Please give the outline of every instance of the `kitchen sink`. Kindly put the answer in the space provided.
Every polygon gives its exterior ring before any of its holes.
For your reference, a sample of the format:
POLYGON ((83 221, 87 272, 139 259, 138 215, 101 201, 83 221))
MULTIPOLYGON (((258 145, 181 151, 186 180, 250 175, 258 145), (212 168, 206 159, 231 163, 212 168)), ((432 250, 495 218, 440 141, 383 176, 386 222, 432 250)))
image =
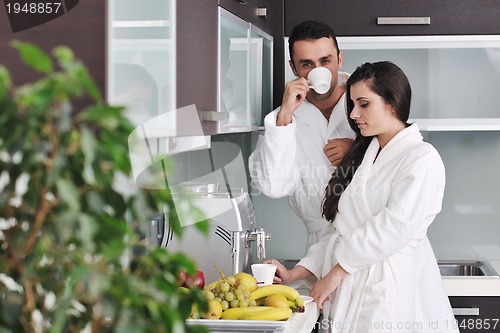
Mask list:
POLYGON ((464 260, 438 260, 438 264, 440 272, 443 277, 457 276, 471 276, 478 277, 482 276, 485 277, 489 276, 491 277, 495 276, 498 277, 499 275, 491 265, 486 261, 464 260))

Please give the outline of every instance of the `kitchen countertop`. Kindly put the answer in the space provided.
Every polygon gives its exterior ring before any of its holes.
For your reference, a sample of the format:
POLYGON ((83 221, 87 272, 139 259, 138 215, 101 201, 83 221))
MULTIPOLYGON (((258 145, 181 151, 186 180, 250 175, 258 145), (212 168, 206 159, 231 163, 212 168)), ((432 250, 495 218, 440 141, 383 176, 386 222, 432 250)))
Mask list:
MULTIPOLYGON (((472 276, 470 277, 443 277, 443 284, 448 296, 500 296, 500 277, 476 277, 472 276)), ((500 260, 490 260, 489 262, 498 273, 500 273, 500 260)))

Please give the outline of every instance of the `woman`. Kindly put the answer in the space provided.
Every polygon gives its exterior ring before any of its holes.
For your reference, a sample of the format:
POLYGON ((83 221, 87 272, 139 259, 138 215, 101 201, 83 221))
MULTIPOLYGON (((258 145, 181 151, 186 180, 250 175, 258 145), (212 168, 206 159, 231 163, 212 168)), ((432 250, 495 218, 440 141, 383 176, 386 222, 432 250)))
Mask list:
POLYGON ((444 291, 437 262, 426 234, 427 229, 441 208, 445 184, 445 170, 438 152, 429 144, 424 142, 416 124, 408 124, 411 96, 411 88, 407 78, 399 67, 390 62, 364 63, 356 69, 347 82, 347 109, 350 125, 357 135, 355 143, 329 181, 323 203, 323 215, 332 223, 324 229, 320 241, 309 249, 306 256, 291 271, 273 260, 278 266, 276 281, 288 284, 298 279, 319 278, 312 288, 311 295, 325 315, 322 327, 327 323, 332 332, 458 332, 447 296, 444 291))

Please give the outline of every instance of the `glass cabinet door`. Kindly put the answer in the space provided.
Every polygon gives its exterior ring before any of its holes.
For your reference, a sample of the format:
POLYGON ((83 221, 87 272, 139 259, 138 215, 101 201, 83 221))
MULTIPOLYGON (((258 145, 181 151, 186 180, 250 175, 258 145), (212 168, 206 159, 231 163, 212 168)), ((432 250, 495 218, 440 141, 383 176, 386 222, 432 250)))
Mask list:
POLYGON ((249 122, 253 130, 258 129, 258 126, 262 126, 264 117, 263 112, 266 114, 272 110, 273 104, 272 98, 273 94, 272 84, 273 80, 273 38, 269 35, 256 27, 252 25, 251 28, 250 51, 250 117, 249 122))
POLYGON ((218 84, 218 111, 225 113, 225 119, 220 121, 218 132, 221 133, 250 131, 250 127, 248 114, 249 100, 249 54, 250 50, 249 41, 249 34, 250 24, 220 7, 219 8, 219 56, 218 63, 219 67, 218 84))
POLYGON ((110 104, 126 106, 126 113, 134 125, 138 126, 148 120, 174 109, 175 105, 175 0, 151 0, 146 2, 139 0, 109 0, 108 5, 108 47, 107 66, 108 70, 107 89, 107 99, 110 104))
POLYGON ((392 61, 403 69, 407 75, 412 86, 412 107, 410 116, 424 130, 500 130, 500 107, 496 100, 500 78, 500 36, 479 36, 409 36, 377 37, 338 37, 339 46, 343 53, 343 70, 352 73, 358 65, 367 62, 386 60, 392 61))
MULTIPOLYGON (((417 122, 420 128, 427 131, 500 130, 500 109, 495 97, 498 93, 498 82, 500 82, 500 36, 494 35, 483 36, 479 35, 458 36, 399 36, 355 37, 338 37, 339 48, 343 53, 343 66, 341 70, 351 74, 362 63, 386 60, 393 62, 403 69, 410 81, 412 88, 412 97, 411 120, 417 122)), ((285 73, 286 81, 293 79, 293 74, 288 65, 288 50, 285 50, 285 73)), ((284 45, 289 46, 287 40, 284 45)))

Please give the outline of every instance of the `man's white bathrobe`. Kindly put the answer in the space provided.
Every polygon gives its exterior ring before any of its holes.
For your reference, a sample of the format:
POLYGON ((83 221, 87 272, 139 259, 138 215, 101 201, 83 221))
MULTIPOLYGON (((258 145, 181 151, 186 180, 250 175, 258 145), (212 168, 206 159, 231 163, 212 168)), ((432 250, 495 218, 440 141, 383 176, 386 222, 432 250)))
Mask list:
POLYGON ((333 223, 323 230, 320 241, 309 249, 308 254, 299 263, 319 277, 325 276, 337 262, 349 273, 324 306, 323 314, 331 321, 332 332, 440 332, 459 332, 453 328, 454 317, 444 289, 436 259, 426 234, 428 228, 441 208, 445 184, 445 170, 439 154, 430 144, 423 142, 417 125, 413 124, 400 132, 379 152, 379 143, 377 137, 372 140, 361 164, 349 185, 341 196, 336 217, 333 223))
MULTIPOLYGON (((265 136, 259 139, 256 149, 249 158, 249 169, 252 179, 252 186, 257 188, 269 197, 278 198, 289 196, 289 203, 295 214, 303 221, 308 232, 308 245, 316 243, 321 231, 329 223, 321 216, 322 212, 321 203, 329 180, 334 169, 325 154, 323 149, 328 139, 339 138, 356 138, 348 123, 345 108, 345 93, 334 108, 328 122, 320 110, 306 100, 299 107, 293 114, 293 122, 286 126, 276 126, 276 119, 279 108, 268 114, 265 118, 265 136)), ((344 86, 349 74, 339 72, 339 84, 344 86)))

